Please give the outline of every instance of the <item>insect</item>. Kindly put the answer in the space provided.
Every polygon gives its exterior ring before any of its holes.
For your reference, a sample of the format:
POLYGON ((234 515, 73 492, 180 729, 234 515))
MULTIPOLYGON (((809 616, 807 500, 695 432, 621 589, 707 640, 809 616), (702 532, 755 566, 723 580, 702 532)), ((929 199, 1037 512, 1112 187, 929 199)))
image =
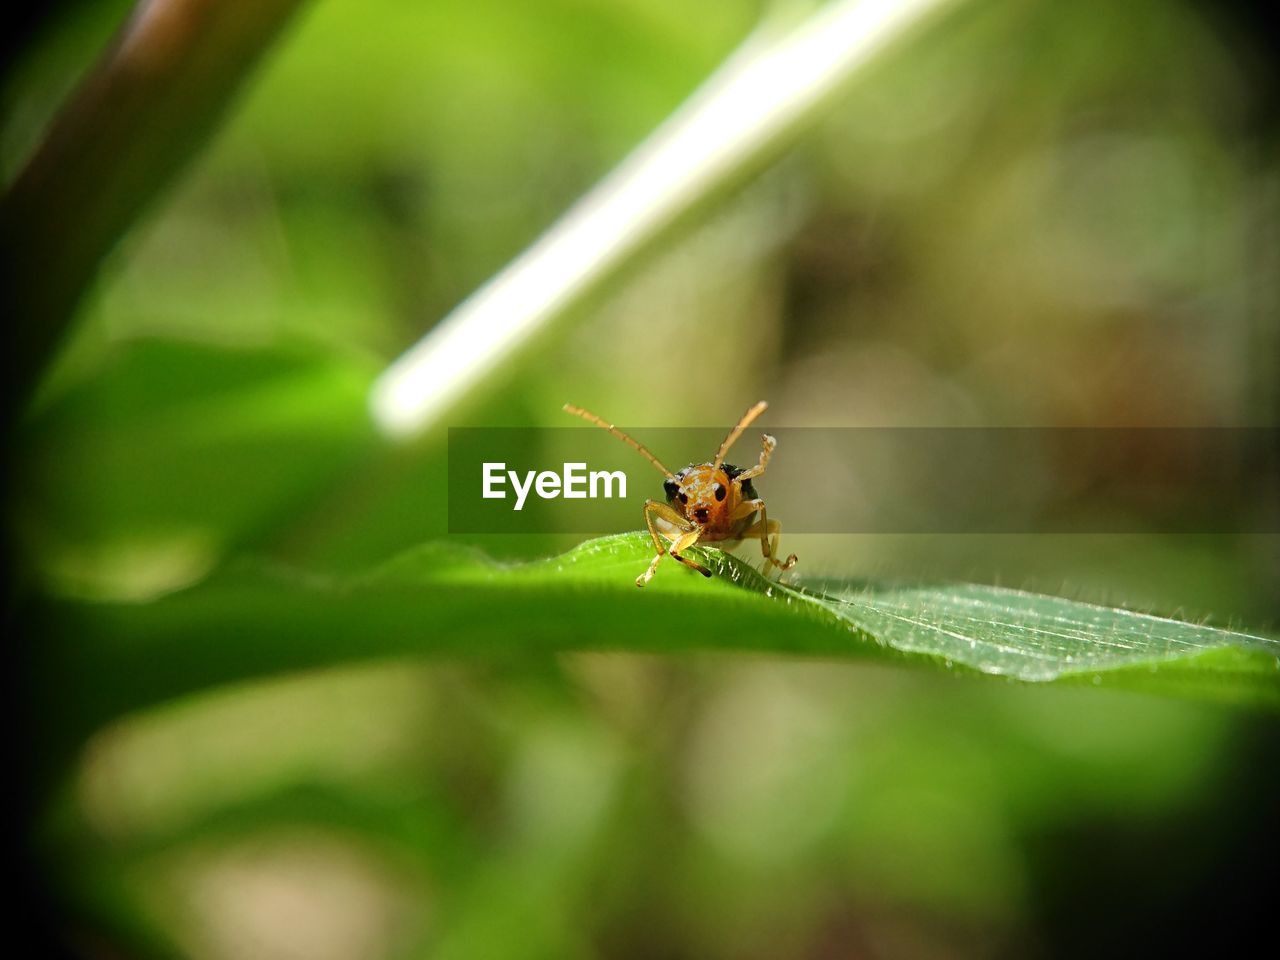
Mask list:
POLYGON ((762 434, 762 451, 755 467, 741 468, 725 462, 726 454, 743 433, 768 407, 763 400, 749 408, 723 441, 713 461, 689 465, 673 474, 646 448, 614 425, 586 410, 566 403, 564 410, 606 430, 635 449, 664 475, 665 502, 647 498, 642 511, 656 553, 647 570, 635 580, 638 587, 644 587, 652 578, 664 554, 710 578, 712 572, 683 553, 697 542, 737 541, 758 536, 766 563, 783 571, 791 569, 798 559, 794 553, 781 562, 776 553, 782 524, 767 517, 765 504, 755 491, 752 481, 764 473, 777 442, 773 436, 762 434), (663 537, 670 541, 670 546, 663 545, 663 537))

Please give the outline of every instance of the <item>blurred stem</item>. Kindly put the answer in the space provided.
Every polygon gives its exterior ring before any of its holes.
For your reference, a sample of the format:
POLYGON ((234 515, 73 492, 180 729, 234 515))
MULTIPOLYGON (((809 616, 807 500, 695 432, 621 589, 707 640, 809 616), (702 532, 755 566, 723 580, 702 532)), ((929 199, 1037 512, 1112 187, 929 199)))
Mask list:
POLYGON ((531 341, 664 240, 694 211, 720 197, 757 169, 824 108, 840 89, 878 56, 958 0, 830 0, 788 31, 767 20, 683 105, 527 250, 453 311, 385 371, 373 388, 370 405, 376 422, 385 434, 405 440, 440 425, 446 412, 475 389, 502 379, 494 374, 531 341))
POLYGON ((139 0, 129 20, 54 119, 45 137, 0 204, 0 235, 11 297, 10 414, 15 419, 66 332, 78 303, 93 283, 100 262, 193 157, 217 125, 247 75, 298 6, 301 0, 139 0))

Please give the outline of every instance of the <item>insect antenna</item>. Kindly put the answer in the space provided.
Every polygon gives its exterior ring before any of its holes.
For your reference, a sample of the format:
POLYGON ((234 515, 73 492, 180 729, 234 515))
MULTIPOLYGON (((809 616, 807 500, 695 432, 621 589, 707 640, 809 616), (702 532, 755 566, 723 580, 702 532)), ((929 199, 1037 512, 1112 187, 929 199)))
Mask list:
POLYGON ((605 421, 598 416, 582 408, 566 403, 563 407, 564 411, 577 416, 589 422, 606 430, 629 445, 644 457, 669 479, 674 475, 644 446, 612 424, 605 421))
POLYGON ((762 414, 767 408, 767 402, 760 401, 747 410, 737 424, 728 434, 718 450, 713 466, 715 469, 719 469, 731 447, 758 416, 762 414))

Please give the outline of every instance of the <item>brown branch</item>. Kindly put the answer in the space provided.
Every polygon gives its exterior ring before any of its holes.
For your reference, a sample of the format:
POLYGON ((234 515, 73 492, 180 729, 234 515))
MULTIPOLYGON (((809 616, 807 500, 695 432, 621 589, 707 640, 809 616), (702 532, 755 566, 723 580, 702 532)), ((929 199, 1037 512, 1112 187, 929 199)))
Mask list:
POLYGON ((129 20, 53 121, 48 133, 0 204, 0 240, 9 282, 10 370, 11 412, 16 415, 55 351, 105 255, 185 167, 217 125, 242 83, 297 7, 301 0, 139 0, 129 20))

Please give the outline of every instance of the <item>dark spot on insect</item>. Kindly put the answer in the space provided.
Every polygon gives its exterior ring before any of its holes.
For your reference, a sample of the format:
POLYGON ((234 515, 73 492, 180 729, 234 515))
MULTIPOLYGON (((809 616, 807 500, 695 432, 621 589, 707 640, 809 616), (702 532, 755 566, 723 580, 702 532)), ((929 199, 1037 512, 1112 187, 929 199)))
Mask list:
MULTIPOLYGON (((757 499, 757 494, 750 478, 741 483, 741 491, 744 499, 757 499)), ((722 468, 728 478, 732 480, 738 477, 741 473, 745 472, 746 468, 736 466, 731 464, 725 463, 722 468)))
POLYGON ((726 495, 726 488, 717 482, 714 486, 714 496, 717 501, 723 501, 726 495))
POLYGON ((664 482, 663 486, 667 501, 669 502, 675 499, 679 491, 679 484, 673 479, 669 479, 664 482))
POLYGON ((688 497, 686 493, 680 491, 679 495, 679 499, 682 504, 688 504, 688 497))
POLYGON ((699 507, 694 509, 694 519, 701 524, 707 522, 709 514, 708 508, 704 507, 699 507))

